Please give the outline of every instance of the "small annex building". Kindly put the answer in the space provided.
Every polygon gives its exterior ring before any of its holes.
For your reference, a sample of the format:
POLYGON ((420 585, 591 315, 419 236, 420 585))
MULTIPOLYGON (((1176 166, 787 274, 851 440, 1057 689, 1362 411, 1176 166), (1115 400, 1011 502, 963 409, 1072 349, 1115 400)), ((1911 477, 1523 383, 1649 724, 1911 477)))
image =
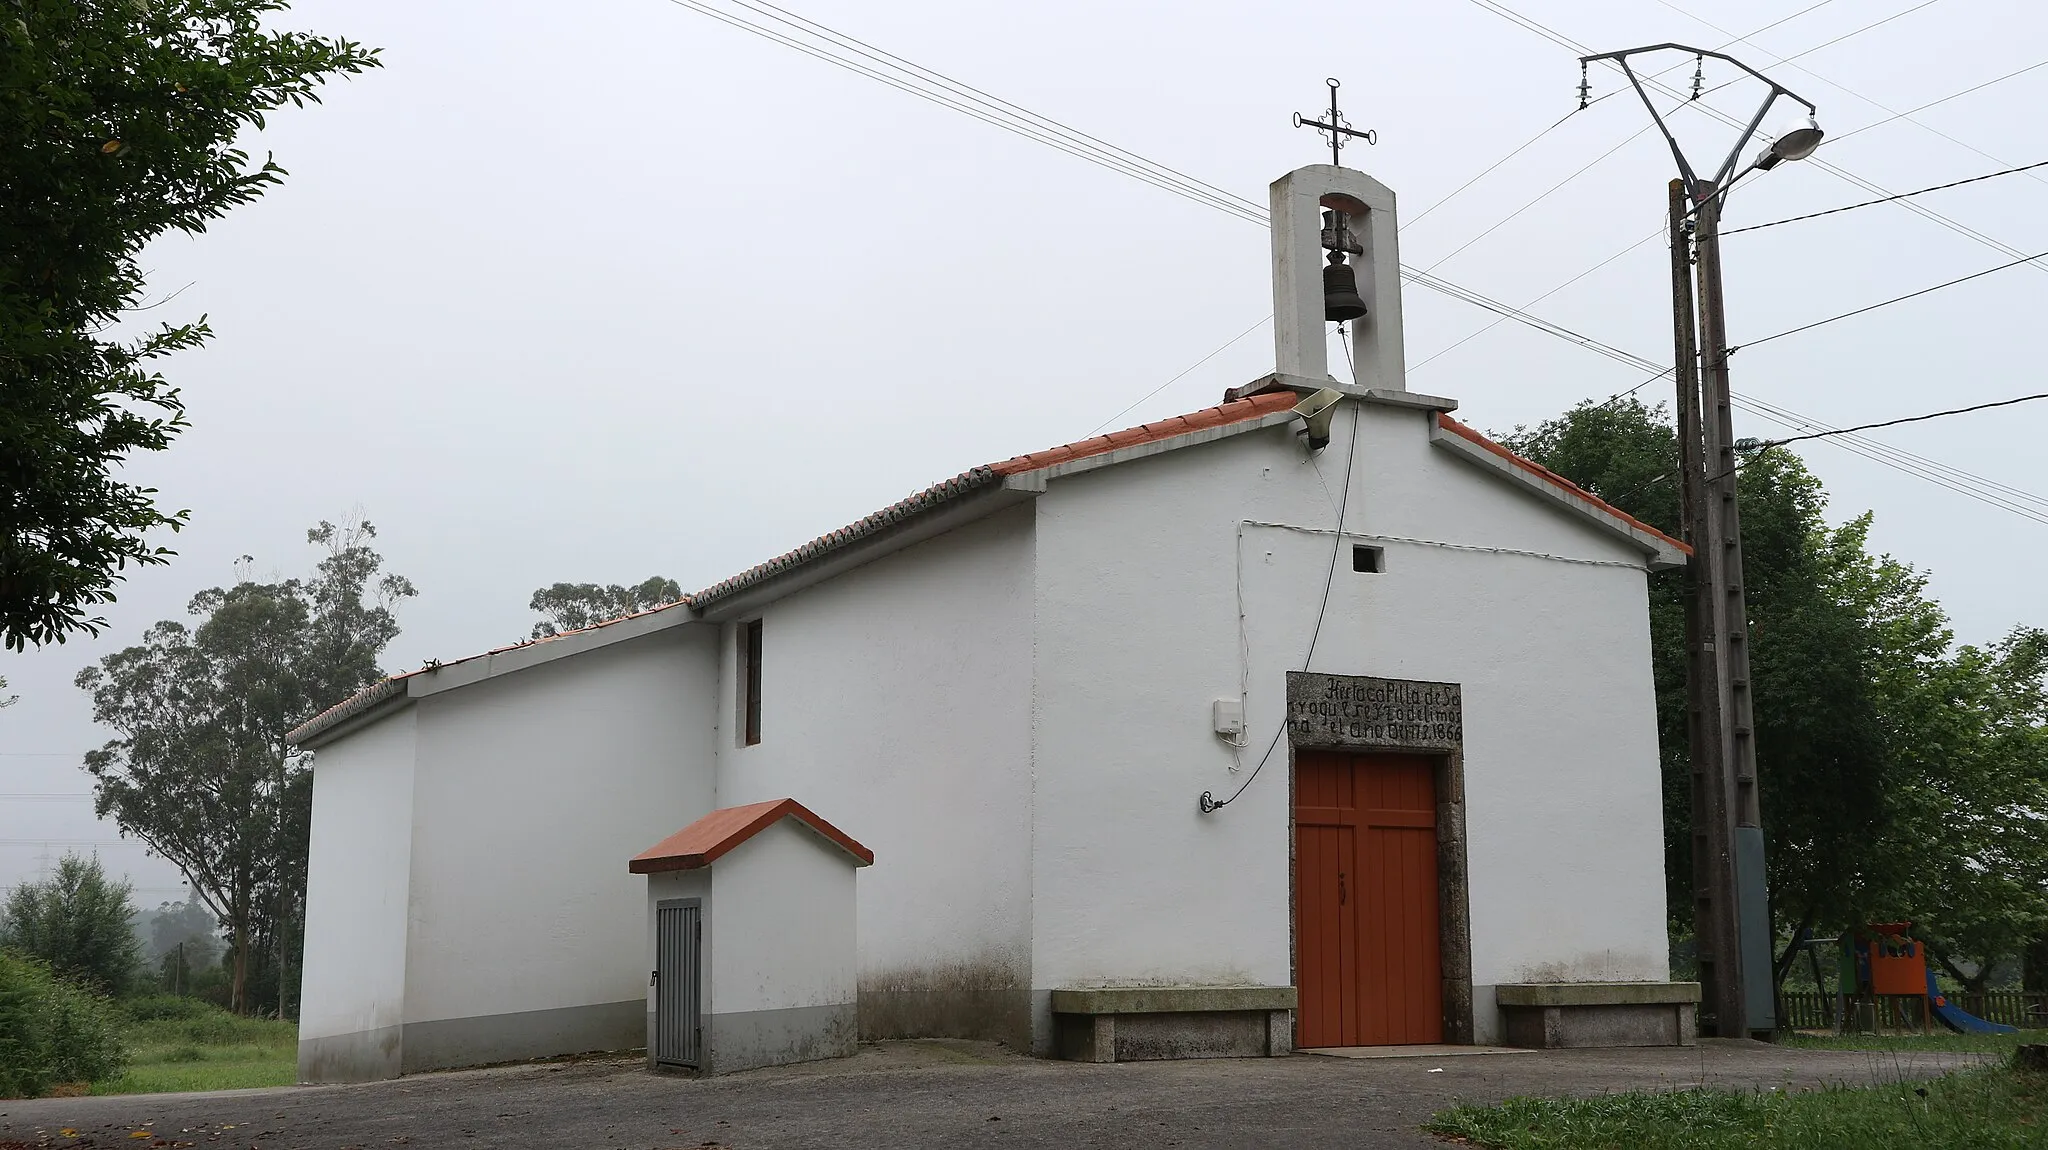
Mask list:
POLYGON ((715 810, 632 858, 628 870, 647 876, 649 986, 646 1044, 650 1066, 713 1073, 850 1055, 858 1044, 855 869, 873 864, 874 853, 790 798, 715 810))
POLYGON ((1684 564, 1686 547, 1500 446, 1454 417, 1456 401, 1406 390, 1394 193, 1360 172, 1317 164, 1272 185, 1277 371, 1196 412, 971 469, 664 608, 393 677, 341 702, 291 734, 315 759, 300 1054, 301 1078, 326 1082, 642 1044, 660 1062, 660 915, 698 900, 710 1069, 839 1053, 857 1036, 993 1038, 1041 1055, 1104 1059, 1285 1052, 1300 1047, 1433 1043, 1691 1042, 1694 987, 1668 981, 1661 797, 1648 613, 1648 573, 1684 564), (1349 328, 1353 379, 1330 374, 1322 270, 1331 251, 1351 257, 1366 313, 1349 328), (809 966, 753 976, 807 949, 809 966))

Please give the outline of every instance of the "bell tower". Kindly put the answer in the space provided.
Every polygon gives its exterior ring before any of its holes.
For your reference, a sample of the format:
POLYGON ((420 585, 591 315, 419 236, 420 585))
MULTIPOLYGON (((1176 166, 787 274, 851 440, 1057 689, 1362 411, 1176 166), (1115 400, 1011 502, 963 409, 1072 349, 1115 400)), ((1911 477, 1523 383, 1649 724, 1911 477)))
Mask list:
POLYGON ((1317 164, 1294 170, 1273 183, 1270 188, 1276 367, 1279 374, 1321 381, 1334 376, 1343 384, 1352 384, 1341 363, 1332 371, 1326 325, 1333 321, 1347 324, 1357 386, 1370 389, 1406 390, 1397 223, 1394 191, 1363 173, 1337 165, 1317 164))
POLYGON ((1376 144, 1376 132, 1352 128, 1338 107, 1339 80, 1327 78, 1330 102, 1325 121, 1294 114, 1293 126, 1314 128, 1328 140, 1332 162, 1298 169, 1270 185, 1277 373, 1320 386, 1329 379, 1366 389, 1405 391, 1400 272, 1394 193, 1365 174, 1342 166, 1342 150, 1354 139, 1376 144), (1336 375, 1329 366, 1325 323, 1345 323, 1350 344, 1349 379, 1336 375))

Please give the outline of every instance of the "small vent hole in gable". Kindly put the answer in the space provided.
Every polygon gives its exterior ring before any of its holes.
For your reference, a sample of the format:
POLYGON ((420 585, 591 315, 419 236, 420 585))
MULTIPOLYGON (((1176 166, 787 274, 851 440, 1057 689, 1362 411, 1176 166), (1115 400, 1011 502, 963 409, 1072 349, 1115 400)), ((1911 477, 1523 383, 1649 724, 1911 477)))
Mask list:
POLYGON ((1353 571, 1363 573, 1381 573, 1384 569, 1383 548, 1364 545, 1355 545, 1353 549, 1353 571))

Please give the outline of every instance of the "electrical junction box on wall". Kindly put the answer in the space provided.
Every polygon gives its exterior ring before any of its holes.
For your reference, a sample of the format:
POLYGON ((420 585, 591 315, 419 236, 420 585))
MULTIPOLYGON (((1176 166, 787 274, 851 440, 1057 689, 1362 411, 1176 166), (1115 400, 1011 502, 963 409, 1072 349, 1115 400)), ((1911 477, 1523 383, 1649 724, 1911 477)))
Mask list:
POLYGON ((1241 739, 1245 732, 1245 721, 1243 707, 1241 701, 1233 699, 1226 700, 1218 699, 1212 705, 1213 730, 1218 735, 1234 739, 1241 739))

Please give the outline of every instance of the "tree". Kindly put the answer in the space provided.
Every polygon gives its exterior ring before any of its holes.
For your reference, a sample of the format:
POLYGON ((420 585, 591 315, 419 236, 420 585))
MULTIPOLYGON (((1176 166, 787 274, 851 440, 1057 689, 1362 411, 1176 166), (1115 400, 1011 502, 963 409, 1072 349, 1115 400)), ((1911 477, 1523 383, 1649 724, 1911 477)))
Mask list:
POLYGON ((1998 960, 2022 955, 2048 928, 2048 633, 2023 626, 1989 647, 1964 646, 1940 662, 1921 690, 1918 705, 1926 717, 1913 750, 1925 758, 1918 785, 1901 796, 1902 848, 1927 847, 1910 886, 1915 930, 1930 942, 1930 951, 1967 991, 1982 992, 1998 960))
MULTIPOLYGON (((0 708, 4 708, 12 705, 18 700, 17 696, 0 697, 0 708)), ((6 686, 6 679, 0 676, 0 690, 4 690, 6 686)))
POLYGON ((677 581, 656 576, 634 586, 559 583, 534 591, 529 608, 544 617, 532 627, 531 638, 538 639, 585 628, 595 624, 680 601, 684 596, 677 581))
POLYGON ((162 988, 177 993, 190 993, 193 971, 214 965, 219 952, 218 921, 197 898, 161 904, 148 918, 144 960, 146 965, 158 972, 162 988))
POLYGON ((174 230, 192 234, 280 182, 285 171, 268 158, 255 164, 236 142, 277 107, 318 101, 317 88, 330 77, 377 67, 376 53, 349 41, 265 29, 266 16, 286 9, 285 0, 10 0, 0 15, 0 184, 6 190, 0 218, 0 634, 10 650, 104 627, 89 610, 110 600, 127 565, 164 563, 172 553, 147 541, 152 531, 181 528, 188 514, 159 508, 155 490, 124 479, 121 470, 137 453, 165 450, 185 425, 183 400, 153 363, 210 338, 205 320, 161 326, 125 343, 102 336, 142 302, 146 278, 138 259, 146 244, 174 230))
POLYGON ((96 809, 176 865, 229 935, 233 962, 231 1008, 247 1012, 252 954, 273 964, 280 1016, 288 1012, 289 971, 302 930, 311 774, 283 736, 307 717, 382 677, 378 656, 399 631, 393 606, 416 592, 407 579, 381 571, 382 559, 369 545, 375 528, 366 522, 340 528, 322 521, 307 537, 327 551, 311 578, 209 589, 193 597, 188 612, 202 620, 195 628, 167 620, 148 629, 141 644, 113 654, 79 673, 77 684, 92 693, 95 719, 121 734, 85 759, 96 780, 96 809))
POLYGON ((44 962, 57 974, 104 994, 118 994, 129 988, 139 964, 140 945, 130 926, 132 885, 109 879, 97 858, 84 858, 68 853, 60 861, 54 875, 42 881, 22 883, 11 890, 0 914, 0 947, 7 947, 44 962))
MULTIPOLYGON (((1869 514, 1830 529, 1821 485, 1792 453, 1774 447, 1748 456, 1738 478, 1744 518, 1745 586, 1749 603, 1756 745, 1773 915, 1796 937, 1810 928, 1910 918, 1940 949, 1980 963, 2012 954, 2048 924, 2048 834, 2044 724, 2048 724, 2048 641, 2021 631, 1993 650, 1956 649, 1943 612, 1925 593, 1925 576, 1902 562, 1868 553, 1869 514)), ((1669 533, 1677 534, 1676 444, 1660 410, 1627 401, 1608 405, 1583 404, 1557 419, 1502 437, 1511 447, 1669 533)), ((1652 577, 1652 638, 1664 773, 1669 906, 1682 918, 1691 904, 1690 795, 1685 689, 1684 578, 1676 572, 1652 577)), ((1789 946, 1778 960, 1780 981, 1798 952, 1789 946)))

